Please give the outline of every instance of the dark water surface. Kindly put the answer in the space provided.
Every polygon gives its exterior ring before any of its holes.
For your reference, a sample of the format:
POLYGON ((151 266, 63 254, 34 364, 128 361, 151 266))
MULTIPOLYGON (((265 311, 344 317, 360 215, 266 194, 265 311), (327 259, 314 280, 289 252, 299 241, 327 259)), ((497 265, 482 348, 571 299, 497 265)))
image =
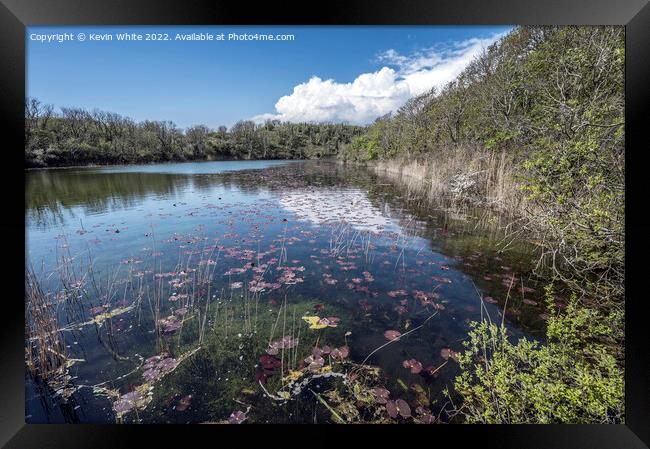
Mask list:
MULTIPOLYGON (((542 289, 532 278, 535 248, 505 237, 502 220, 485 210, 425 206, 400 188, 359 167, 345 167, 332 162, 245 161, 28 171, 26 190, 26 261, 39 279, 58 320, 69 363, 62 383, 48 383, 27 375, 26 422, 219 422, 246 418, 246 422, 332 422, 332 416, 315 395, 332 387, 337 378, 324 376, 311 380, 303 391, 283 398, 292 380, 332 372, 351 373, 375 349, 388 342, 385 331, 394 330, 407 335, 373 354, 365 363, 380 368, 371 385, 388 389, 392 398, 400 398, 437 416, 447 400, 441 391, 449 387, 459 368, 453 351, 460 351, 471 322, 487 317, 499 321, 507 297, 506 322, 513 336, 534 335, 543 326, 542 289), (422 371, 414 375, 402 362, 414 359, 422 364, 422 371), (312 348, 341 349, 320 359, 312 348), (321 325, 311 329, 305 315, 321 325)), ((375 404, 381 419, 388 419, 380 404, 375 404)))

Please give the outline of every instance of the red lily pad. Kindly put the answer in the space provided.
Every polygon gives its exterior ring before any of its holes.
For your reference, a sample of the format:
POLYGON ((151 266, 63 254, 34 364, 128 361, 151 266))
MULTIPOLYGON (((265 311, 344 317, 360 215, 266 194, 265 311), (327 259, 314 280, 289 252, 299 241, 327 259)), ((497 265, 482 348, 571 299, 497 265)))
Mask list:
POLYGON ((441 349, 440 354, 443 359, 447 360, 450 358, 456 361, 458 361, 458 353, 447 347, 441 349))
POLYGON ((228 419, 229 424, 240 424, 244 422, 247 418, 247 414, 241 411, 234 411, 234 413, 233 411, 228 419))
POLYGON ((395 330, 388 330, 384 332, 384 336, 387 340, 391 341, 395 340, 399 340, 401 334, 399 331, 395 330))
POLYGON ((343 347, 333 349, 331 352, 331 357, 335 359, 340 359, 342 360, 348 357, 350 353, 350 350, 348 346, 341 346, 343 347))
POLYGON ((404 367, 405 368, 410 369, 411 373, 415 374, 419 374, 422 371, 423 367, 422 363, 415 359, 410 359, 408 360, 404 360, 402 363, 404 367))
POLYGON ((192 402, 192 394, 185 396, 180 399, 178 404, 175 409, 177 411, 183 412, 189 408, 192 402))
POLYGON ((370 392, 374 397, 377 403, 383 404, 387 404, 390 393, 388 389, 377 387, 377 388, 373 388, 370 392))
POLYGON ((398 414, 398 410, 395 401, 391 400, 388 400, 385 406, 388 413, 391 418, 397 418, 398 414))
POLYGON ((410 407, 407 402, 402 399, 398 399, 395 401, 396 407, 398 412, 402 417, 407 418, 411 416, 411 411, 410 407))

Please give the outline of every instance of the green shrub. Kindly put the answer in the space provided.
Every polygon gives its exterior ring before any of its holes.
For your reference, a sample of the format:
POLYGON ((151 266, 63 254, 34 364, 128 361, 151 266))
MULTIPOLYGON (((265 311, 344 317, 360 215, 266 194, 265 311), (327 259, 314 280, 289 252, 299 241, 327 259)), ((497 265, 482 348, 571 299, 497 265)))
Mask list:
MULTIPOLYGON (((573 296, 565 310, 549 317, 546 345, 522 337, 515 343, 510 342, 505 328, 486 321, 472 323, 469 341, 465 342, 465 350, 458 358, 463 372, 454 381, 455 391, 463 397, 463 404, 457 412, 469 423, 622 423, 624 416, 624 377, 613 354, 614 329, 619 327, 620 316, 602 316, 597 310, 586 308, 573 296)), ((548 310, 555 310, 551 288, 547 292, 548 310)))
POLYGON ((354 138, 347 149, 346 158, 353 160, 362 160, 366 161, 371 160, 376 160, 378 157, 378 142, 374 135, 366 134, 354 138))

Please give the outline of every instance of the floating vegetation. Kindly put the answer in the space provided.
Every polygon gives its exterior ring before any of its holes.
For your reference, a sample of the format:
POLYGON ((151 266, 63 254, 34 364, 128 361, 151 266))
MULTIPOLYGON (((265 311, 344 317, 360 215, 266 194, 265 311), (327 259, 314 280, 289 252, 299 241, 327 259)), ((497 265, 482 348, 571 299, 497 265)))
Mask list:
POLYGON ((191 406, 192 400, 192 396, 191 394, 183 397, 179 400, 177 405, 175 406, 175 410, 180 412, 184 412, 185 411, 191 406))
POLYGON ((198 177, 192 193, 170 203, 166 195, 149 197, 156 207, 136 201, 144 210, 126 209, 124 221, 114 223, 106 213, 83 217, 83 233, 64 234, 55 226, 42 231, 55 242, 56 258, 37 251, 44 260, 41 272, 26 274, 26 284, 32 287, 26 298, 26 362, 36 382, 44 381, 50 398, 83 403, 85 420, 128 422, 292 423, 297 422, 434 423, 444 414, 443 389, 458 371, 459 343, 467 333, 467 321, 488 314, 500 318, 507 297, 506 316, 541 323, 540 313, 547 313, 526 270, 517 261, 499 256, 489 247, 464 249, 462 239, 477 232, 468 220, 458 224, 442 212, 433 220, 399 209, 401 202, 388 187, 375 184, 372 179, 340 182, 339 174, 316 168, 299 177, 289 166, 198 177), (324 208, 300 198, 305 190, 310 198, 328 198, 324 208))
POLYGON ((397 399, 396 401, 388 400, 385 405, 386 410, 389 416, 394 419, 400 417, 407 418, 411 417, 411 410, 409 406, 405 401, 401 399, 397 399))
POLYGON ((321 318, 317 316, 303 316, 302 319, 308 323, 310 329, 323 329, 329 327, 337 327, 340 322, 340 318, 335 317, 331 317, 321 318))
POLYGON ((452 359, 456 361, 458 361, 458 353, 447 347, 445 347, 440 350, 440 354, 443 359, 447 360, 451 358, 452 359))
POLYGON ((247 415, 245 412, 239 411, 236 411, 232 412, 227 421, 231 424, 242 424, 247 419, 247 415))
POLYGON ((399 331, 395 330, 388 330, 384 332, 384 336, 387 340, 391 341, 395 340, 399 340, 401 334, 399 331))
POLYGON ((32 270, 26 272, 25 283, 26 337, 26 359, 27 367, 33 372, 46 379, 55 376, 60 376, 64 374, 68 359, 62 336, 59 328, 56 304, 44 293, 40 284, 32 270))
MULTIPOLYGON (((93 387, 94 394, 106 396, 114 400, 112 407, 117 419, 122 420, 130 411, 143 412, 152 401, 153 397, 155 384, 160 381, 163 377, 173 372, 180 364, 183 361, 195 354, 201 348, 196 348, 176 358, 170 357, 168 354, 164 353, 150 357, 145 360, 141 368, 143 382, 137 385, 132 385, 132 390, 124 394, 120 394, 118 390, 111 389, 98 385, 93 387)), ((181 400, 176 408, 181 407, 181 411, 187 409, 191 403, 192 398, 189 394, 181 400)))
POLYGON ((419 374, 422 370, 423 368, 422 363, 418 361, 415 359, 410 359, 409 360, 405 360, 402 364, 404 368, 410 369, 411 373, 415 374, 419 374))
POLYGON ((154 382, 175 369, 178 365, 179 361, 174 358, 170 357, 166 354, 153 356, 147 359, 143 367, 143 378, 149 382, 154 382))
POLYGON ((277 355, 281 349, 290 349, 295 348, 300 341, 292 336, 285 336, 280 339, 269 343, 269 346, 266 352, 271 355, 277 355))
POLYGON ((93 324, 100 326, 107 320, 112 318, 126 313, 131 311, 134 307, 134 305, 123 307, 118 307, 106 312, 99 313, 94 316, 93 319, 87 322, 80 324, 79 327, 82 327, 86 325, 93 324))
POLYGON ((120 419, 127 413, 134 409, 144 409, 151 400, 149 393, 149 384, 144 384, 140 386, 138 390, 130 392, 120 396, 113 404, 113 409, 116 413, 116 417, 120 419))

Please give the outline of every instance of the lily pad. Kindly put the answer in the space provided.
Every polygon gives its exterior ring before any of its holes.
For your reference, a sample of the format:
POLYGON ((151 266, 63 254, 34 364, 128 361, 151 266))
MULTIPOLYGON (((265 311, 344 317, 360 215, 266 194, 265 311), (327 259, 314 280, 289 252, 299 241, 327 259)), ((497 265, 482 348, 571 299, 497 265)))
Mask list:
POLYGON ((183 412, 189 408, 192 402, 192 396, 191 394, 181 398, 178 403, 178 404, 175 409, 177 411, 183 412))
POLYGON ((391 341, 395 340, 399 340, 401 334, 399 331, 395 330, 387 330, 386 332, 385 330, 384 336, 387 340, 391 341))
POLYGON ((395 401, 391 400, 388 400, 385 406, 388 413, 391 418, 397 418, 398 416, 398 412, 397 407, 395 401))
POLYGON ((397 399, 395 402, 396 407, 398 412, 402 417, 407 418, 411 416, 411 411, 410 407, 407 402, 402 399, 397 399))
POLYGON ((247 414, 241 411, 234 411, 234 413, 233 411, 228 419, 229 424, 240 424, 244 422, 247 418, 247 414))
POLYGON ((458 353, 447 347, 445 347, 441 349, 440 354, 443 359, 447 360, 450 358, 456 361, 458 361, 458 353))
POLYGON ((403 364, 404 368, 410 369, 411 373, 415 374, 419 374, 422 371, 423 367, 422 363, 415 359, 410 359, 408 360, 404 360, 402 364, 403 364))
POLYGON ((374 397, 376 402, 382 404, 386 404, 390 395, 390 391, 384 388, 377 387, 370 390, 371 393, 374 397))
POLYGON ((319 321, 321 321, 320 317, 316 316, 303 316, 302 319, 308 323, 310 329, 322 329, 328 327, 328 325, 319 321))

